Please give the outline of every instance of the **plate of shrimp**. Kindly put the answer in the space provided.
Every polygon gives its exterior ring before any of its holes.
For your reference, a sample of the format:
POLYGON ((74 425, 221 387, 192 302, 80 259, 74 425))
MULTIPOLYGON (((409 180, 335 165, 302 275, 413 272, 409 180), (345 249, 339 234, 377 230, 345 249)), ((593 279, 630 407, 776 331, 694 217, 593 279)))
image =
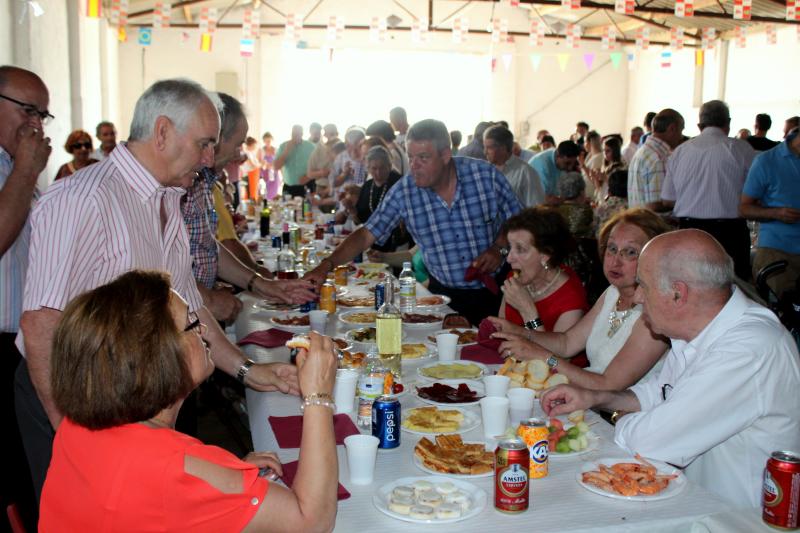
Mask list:
POLYGON ((685 487, 687 483, 685 475, 677 468, 662 462, 647 460, 636 453, 635 460, 615 458, 603 458, 584 463, 576 475, 577 482, 591 492, 610 498, 634 501, 655 501, 667 499, 678 495, 685 487))

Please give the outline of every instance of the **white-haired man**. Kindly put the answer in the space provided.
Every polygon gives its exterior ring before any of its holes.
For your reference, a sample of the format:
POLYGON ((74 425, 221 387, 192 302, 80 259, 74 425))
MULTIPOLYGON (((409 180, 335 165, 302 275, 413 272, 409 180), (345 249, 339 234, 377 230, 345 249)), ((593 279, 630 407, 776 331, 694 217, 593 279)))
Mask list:
POLYGON ((549 417, 594 406, 613 411, 617 420, 615 442, 626 450, 684 468, 687 477, 741 507, 757 507, 760 503, 763 468, 773 450, 800 450, 800 367, 797 348, 790 334, 770 311, 747 298, 733 284, 733 261, 711 235, 691 228, 660 235, 648 243, 640 255, 637 273, 639 283, 635 299, 643 305, 643 319, 654 333, 670 337, 673 344, 659 375, 624 392, 592 391, 566 385, 547 390, 540 400, 549 417))
POLYGON ((197 171, 214 165, 214 149, 220 132, 219 99, 195 83, 184 80, 167 80, 154 83, 136 102, 128 143, 120 143, 107 159, 51 186, 33 211, 31 247, 18 345, 27 357, 16 372, 17 410, 35 487, 39 495, 47 471, 54 432, 63 418, 53 402, 50 387, 50 359, 52 338, 63 308, 76 296, 135 268, 168 271, 173 286, 208 328, 206 335, 216 366, 258 390, 297 391, 296 369, 288 365, 254 365, 228 340, 204 305, 192 274, 188 234, 180 211, 180 199, 197 171))

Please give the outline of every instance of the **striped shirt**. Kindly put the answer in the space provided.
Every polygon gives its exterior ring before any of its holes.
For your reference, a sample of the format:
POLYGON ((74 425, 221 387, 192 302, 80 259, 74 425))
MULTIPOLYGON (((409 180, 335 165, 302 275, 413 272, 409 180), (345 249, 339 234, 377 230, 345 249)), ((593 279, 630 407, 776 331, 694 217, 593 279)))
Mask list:
POLYGON ((330 172, 328 178, 332 187, 334 187, 335 179, 344 172, 345 166, 349 162, 352 169, 352 174, 348 177, 346 177, 342 185, 336 188, 337 191, 343 191, 345 186, 352 184, 362 186, 366 180, 367 172, 367 163, 364 159, 357 161, 352 159, 346 150, 337 155, 334 161, 330 172))
MULTIPOLYGON (((31 228, 29 216, 16 239, 0 258, 0 332, 14 332, 18 330, 23 301, 23 291, 28 261, 31 228)), ((0 191, 5 185, 8 177, 13 169, 13 161, 11 156, 0 146, 0 191)), ((39 196, 39 190, 34 187, 32 206, 36 202, 39 196)))
POLYGON ((719 127, 706 127, 701 134, 677 147, 668 160, 666 176, 662 191, 662 200, 676 202, 672 213, 677 217, 686 217, 702 219, 739 219, 738 208, 745 179, 756 153, 745 141, 728 137, 719 127))
POLYGON ((177 187, 163 187, 134 157, 125 145, 120 143, 106 160, 84 168, 75 174, 52 185, 42 197, 33 212, 30 260, 25 289, 24 310, 37 310, 43 307, 61 310, 77 295, 111 281, 123 273, 135 269, 161 270, 170 273, 172 286, 187 302, 193 312, 202 306, 202 300, 192 275, 188 236, 180 209, 180 199, 185 190, 177 187), (160 212, 162 206, 167 217, 162 236, 160 212))
POLYGON ((412 174, 404 176, 388 191, 384 199, 370 217, 365 226, 375 237, 377 244, 383 244, 400 221, 404 221, 408 230, 421 249, 426 267, 435 278, 448 287, 470 289, 483 287, 481 280, 464 281, 466 270, 475 259, 492 245, 506 220, 521 210, 521 206, 505 177, 490 163, 472 158, 454 157, 457 179, 455 195, 450 206, 432 189, 416 187, 412 174))
POLYGON ((192 184, 186 191, 181 203, 182 215, 189 235, 190 251, 193 260, 192 265, 193 275, 198 282, 209 289, 213 287, 217 277, 218 267, 218 245, 215 237, 218 223, 218 216, 214 205, 213 190, 216 179, 216 175, 211 168, 203 168, 195 178, 192 184))
POLYGON ((644 145, 640 147, 632 157, 628 171, 628 193, 627 202, 629 207, 643 207, 649 203, 660 201, 662 187, 666 171, 666 163, 671 152, 669 145, 665 142, 651 135, 644 145))

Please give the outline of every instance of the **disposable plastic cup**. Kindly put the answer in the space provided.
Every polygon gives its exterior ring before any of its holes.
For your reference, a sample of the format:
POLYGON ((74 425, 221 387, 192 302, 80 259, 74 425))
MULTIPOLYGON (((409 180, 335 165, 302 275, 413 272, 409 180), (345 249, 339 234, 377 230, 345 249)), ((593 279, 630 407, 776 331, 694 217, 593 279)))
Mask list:
POLYGON ((484 397, 480 402, 484 433, 484 437, 488 439, 494 438, 505 433, 508 424, 509 400, 505 397, 484 397))
POLYGON ((333 394, 336 407, 336 413, 351 413, 354 407, 354 401, 356 388, 359 377, 359 372, 352 369, 339 369, 337 371, 333 394))
POLYGON ((375 436, 358 434, 349 436, 344 439, 350 475, 350 482, 356 485, 368 485, 373 483, 376 458, 379 439, 375 436))
POLYGON ((505 398, 509 387, 510 379, 508 376, 495 375, 483 377, 484 384, 486 389, 486 397, 498 397, 505 398))
POLYGON ((310 326, 311 330, 324 335, 325 334, 328 318, 328 310, 313 310, 309 312, 309 318, 310 326))
POLYGON ((535 396, 535 392, 531 389, 519 387, 507 390, 507 396, 509 400, 509 415, 511 425, 518 425, 523 420, 529 419, 532 415, 535 396))
POLYGON ((452 361, 456 358, 458 335, 450 333, 443 333, 436 336, 438 355, 440 361, 452 361))

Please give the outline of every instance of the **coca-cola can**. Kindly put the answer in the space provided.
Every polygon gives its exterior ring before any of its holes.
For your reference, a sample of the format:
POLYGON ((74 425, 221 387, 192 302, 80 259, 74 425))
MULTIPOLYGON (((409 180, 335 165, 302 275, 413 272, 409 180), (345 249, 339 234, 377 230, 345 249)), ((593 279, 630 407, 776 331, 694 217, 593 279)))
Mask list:
POLYGON ((529 480, 530 454, 525 442, 517 438, 500 440, 495 453, 495 507, 499 512, 514 514, 526 511, 529 506, 529 480))
POLYGON ((800 528, 800 521, 798 517, 798 508, 800 504, 800 454, 788 451, 774 451, 768 460, 764 472, 762 498, 762 520, 771 527, 787 530, 795 530, 800 528))

